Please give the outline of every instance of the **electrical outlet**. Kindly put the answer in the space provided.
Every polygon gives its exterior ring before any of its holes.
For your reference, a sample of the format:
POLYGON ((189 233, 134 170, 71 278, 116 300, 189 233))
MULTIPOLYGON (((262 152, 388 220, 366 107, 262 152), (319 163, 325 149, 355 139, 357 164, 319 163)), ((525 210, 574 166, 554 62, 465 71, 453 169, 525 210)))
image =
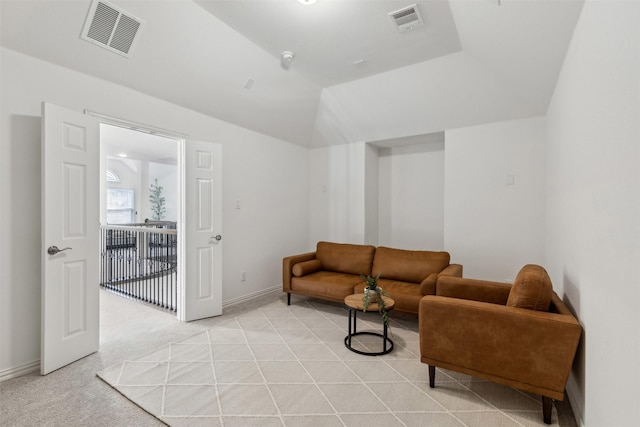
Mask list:
POLYGON ((242 271, 241 274, 241 282, 245 282, 246 280, 246 271, 242 271))

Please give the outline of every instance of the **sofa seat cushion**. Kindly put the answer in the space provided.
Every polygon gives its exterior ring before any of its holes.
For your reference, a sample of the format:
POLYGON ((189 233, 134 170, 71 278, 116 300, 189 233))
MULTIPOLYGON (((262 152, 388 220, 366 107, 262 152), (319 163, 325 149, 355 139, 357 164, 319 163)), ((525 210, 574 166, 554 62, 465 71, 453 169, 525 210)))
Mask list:
POLYGON ((438 273, 448 266, 450 261, 450 255, 446 252, 404 250, 385 247, 378 247, 375 252, 372 270, 372 275, 381 274, 381 278, 407 282, 420 283, 432 273, 438 273))
MULTIPOLYGON (((419 284, 407 282, 384 279, 379 279, 378 284, 382 289, 388 293, 391 298, 395 301, 395 306, 394 310, 405 312, 417 313, 420 301, 423 296, 421 292, 419 284)), ((361 283, 354 287, 354 293, 364 293, 365 284, 361 282, 361 283)))
POLYGON ((292 290, 302 293, 307 293, 310 295, 317 295, 337 300, 343 300, 345 297, 354 293, 354 288, 361 280, 358 275, 351 275, 327 271, 319 271, 300 277, 293 277, 291 283, 292 290))
POLYGON ((370 274, 372 266, 374 254, 376 250, 375 246, 366 245, 344 244, 328 242, 317 242, 316 259, 320 260, 323 270, 357 275, 361 274, 366 275, 370 274))
POLYGON ((550 304, 553 292, 551 280, 544 268, 538 265, 528 264, 523 267, 519 272, 510 291, 506 305, 509 306, 541 311, 549 311, 550 304))

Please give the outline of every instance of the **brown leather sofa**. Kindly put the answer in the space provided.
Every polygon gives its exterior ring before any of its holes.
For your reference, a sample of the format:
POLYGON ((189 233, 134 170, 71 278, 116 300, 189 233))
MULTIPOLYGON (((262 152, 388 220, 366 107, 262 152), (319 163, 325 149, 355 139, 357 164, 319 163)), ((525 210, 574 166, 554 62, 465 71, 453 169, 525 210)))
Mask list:
POLYGON ((328 300, 342 302, 346 296, 364 291, 365 286, 359 274, 376 276, 380 272, 379 285, 396 301, 394 310, 417 314, 420 301, 424 295, 435 294, 436 282, 439 275, 462 276, 462 265, 450 264, 450 255, 446 252, 403 250, 384 247, 326 242, 317 242, 316 251, 287 257, 283 259, 283 291, 287 293, 288 305, 291 301, 291 294, 303 295, 328 300))
POLYGON ((463 278, 440 276, 437 282, 436 295, 426 296, 421 300, 419 310, 419 325, 421 361, 429 365, 429 386, 434 387, 435 367, 451 370, 542 395, 544 423, 550 424, 553 399, 563 400, 565 388, 581 334, 581 327, 568 308, 553 290, 548 274, 541 266, 527 265, 521 269, 512 286, 507 284, 463 278))

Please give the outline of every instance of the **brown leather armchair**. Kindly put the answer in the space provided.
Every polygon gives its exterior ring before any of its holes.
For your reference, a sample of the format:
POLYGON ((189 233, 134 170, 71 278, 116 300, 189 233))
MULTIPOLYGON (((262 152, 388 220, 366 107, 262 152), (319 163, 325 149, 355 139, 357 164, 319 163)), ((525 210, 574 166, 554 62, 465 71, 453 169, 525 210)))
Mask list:
POLYGON ((581 334, 581 327, 567 307, 552 289, 550 279, 543 267, 527 264, 519 273, 513 285, 465 278, 439 276, 436 287, 436 295, 428 295, 422 298, 419 307, 419 320, 421 361, 429 365, 429 387, 434 388, 436 366, 542 395, 544 423, 550 424, 553 399, 563 400, 565 388, 581 334))

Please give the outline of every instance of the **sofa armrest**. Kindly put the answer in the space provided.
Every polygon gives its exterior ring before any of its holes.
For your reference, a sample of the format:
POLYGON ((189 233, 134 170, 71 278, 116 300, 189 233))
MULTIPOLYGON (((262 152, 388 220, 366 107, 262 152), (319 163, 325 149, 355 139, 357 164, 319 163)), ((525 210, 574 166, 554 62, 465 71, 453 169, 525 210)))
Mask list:
POLYGON ((440 296, 424 296, 419 305, 419 318, 421 361, 428 364, 454 370, 509 385, 518 386, 526 390, 562 400, 565 386, 574 358, 582 328, 573 316, 440 296))
POLYGON ((505 305, 508 299, 511 288, 509 284, 458 277, 444 276, 440 275, 437 282, 435 295, 470 300, 505 305))
POLYGON ((462 277, 462 265, 458 264, 450 264, 441 271, 442 272, 436 273, 432 273, 423 280, 420 285, 421 295, 432 295, 436 294, 436 284, 440 276, 455 277, 462 277))
POLYGON ((439 273, 439 275, 447 276, 462 277, 463 270, 463 266, 460 264, 449 264, 448 266, 439 273))
POLYGON ((283 258, 283 291, 287 292, 291 290, 291 284, 292 270, 294 265, 298 263, 315 259, 317 253, 313 252, 295 255, 283 258))
POLYGON ((436 291, 436 285, 438 277, 438 273, 432 273, 420 283, 420 287, 421 295, 435 295, 436 291))

